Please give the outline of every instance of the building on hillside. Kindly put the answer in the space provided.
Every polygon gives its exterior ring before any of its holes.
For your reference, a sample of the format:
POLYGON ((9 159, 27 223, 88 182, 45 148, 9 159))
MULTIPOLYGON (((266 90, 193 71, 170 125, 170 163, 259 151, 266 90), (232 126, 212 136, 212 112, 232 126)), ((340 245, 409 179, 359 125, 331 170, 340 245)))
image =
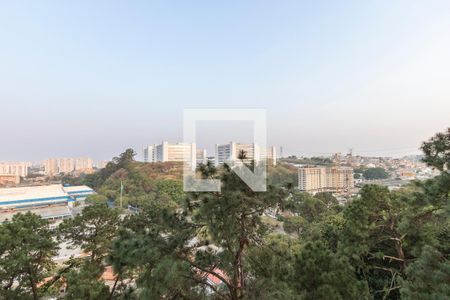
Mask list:
POLYGON ((314 193, 319 192, 345 192, 354 187, 353 169, 348 167, 300 167, 298 170, 298 188, 302 191, 314 193))
POLYGON ((16 175, 24 178, 28 176, 28 169, 31 163, 27 162, 0 162, 0 174, 9 175, 16 175))
POLYGON ((216 143, 215 150, 215 165, 217 166, 226 162, 227 161, 236 161, 243 160, 243 162, 248 163, 252 161, 258 162, 264 160, 269 164, 275 166, 277 162, 276 157, 276 151, 275 147, 269 147, 264 149, 253 143, 251 144, 247 144, 232 142, 220 145, 216 143), (245 158, 240 157, 243 153, 245 158))
POLYGON ((53 185, 35 186, 8 188, 0 188, 0 210, 16 209, 30 207, 38 207, 59 204, 64 204, 66 205, 76 201, 84 200, 87 195, 94 194, 94 191, 90 188, 86 186, 76 186, 64 187, 58 183, 53 185))
MULTIPOLYGON (((144 162, 187 162, 194 170, 197 164, 198 150, 203 151, 197 148, 195 143, 179 143, 173 144, 165 141, 160 144, 150 145, 144 148, 144 162)), ((204 156, 206 157, 206 152, 204 156)))

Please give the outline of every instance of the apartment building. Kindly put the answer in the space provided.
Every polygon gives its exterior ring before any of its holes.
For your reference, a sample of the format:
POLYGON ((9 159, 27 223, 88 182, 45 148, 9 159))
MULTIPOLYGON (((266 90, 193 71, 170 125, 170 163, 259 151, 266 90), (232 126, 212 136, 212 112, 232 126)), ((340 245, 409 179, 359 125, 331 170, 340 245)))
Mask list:
POLYGON ((63 158, 58 160, 58 172, 61 173, 68 173, 72 172, 75 168, 75 164, 74 159, 70 158, 63 158))
POLYGON ((215 150, 215 165, 217 166, 227 161, 237 161, 242 159, 240 156, 243 152, 245 158, 243 158, 244 163, 249 163, 253 160, 257 162, 262 160, 266 160, 268 164, 276 166, 276 151, 275 147, 262 148, 255 144, 247 144, 232 142, 220 145, 216 143, 215 150))
POLYGON ((93 168, 93 159, 92 159, 88 157, 82 157, 80 158, 76 158, 74 161, 74 170, 77 171, 81 171, 92 170, 93 168))
POLYGON ((70 173, 75 171, 82 172, 90 172, 93 168, 93 159, 86 157, 80 158, 52 158, 48 159, 43 162, 44 167, 44 171, 47 176, 53 176, 62 173, 70 173))
POLYGON ((353 174, 353 169, 348 167, 301 167, 298 171, 298 186, 301 191, 309 192, 313 193, 318 192, 343 192, 354 187, 353 174))
POLYGON ((31 164, 27 162, 0 162, 0 174, 5 175, 14 175, 22 177, 27 177, 28 173, 28 168, 31 164))
MULTIPOLYGON (((203 154, 201 154, 203 150, 197 149, 195 143, 170 143, 165 141, 160 144, 150 145, 144 148, 144 162, 186 162, 190 165, 195 169, 197 162, 197 157, 201 158, 203 154)), ((206 159, 206 151, 204 155, 206 159)))
POLYGON ((54 158, 52 158, 44 161, 43 166, 44 164, 44 173, 48 176, 53 176, 59 173, 58 159, 54 158))
POLYGON ((13 174, 0 174, 0 186, 14 186, 20 183, 20 176, 13 174))

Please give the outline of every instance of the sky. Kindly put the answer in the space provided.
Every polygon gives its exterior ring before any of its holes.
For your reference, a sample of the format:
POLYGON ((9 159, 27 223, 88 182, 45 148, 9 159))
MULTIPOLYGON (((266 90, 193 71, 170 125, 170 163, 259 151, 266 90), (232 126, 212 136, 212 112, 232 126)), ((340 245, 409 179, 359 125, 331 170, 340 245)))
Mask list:
MULTIPOLYGON (((183 108, 261 108, 267 110, 267 143, 283 148, 283 155, 327 155, 352 149, 355 154, 393 156, 416 153, 422 141, 450 126, 450 1, 94 1, 0 1, 0 160, 40 160, 52 157, 90 156, 97 160, 109 159, 131 146, 141 155, 143 146, 163 141, 176 142, 182 140, 183 108)), ((199 146, 211 150, 215 143, 251 139, 252 124, 219 124, 212 122, 198 129, 199 146)))

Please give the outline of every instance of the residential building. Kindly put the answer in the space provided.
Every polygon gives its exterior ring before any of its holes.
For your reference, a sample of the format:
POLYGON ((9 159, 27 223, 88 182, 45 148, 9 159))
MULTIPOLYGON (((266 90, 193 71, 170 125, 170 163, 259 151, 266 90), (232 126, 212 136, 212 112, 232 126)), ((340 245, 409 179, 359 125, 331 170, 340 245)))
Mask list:
POLYGON ((144 148, 144 162, 156 162, 155 151, 155 146, 154 146, 149 145, 144 148))
POLYGON ((59 173, 58 160, 59 159, 52 158, 44 161, 44 171, 45 175, 49 176, 53 176, 59 173))
POLYGON ((75 159, 74 168, 75 171, 89 171, 93 169, 93 159, 92 159, 88 157, 84 157, 80 158, 77 158, 75 159))
POLYGON ((74 159, 70 158, 60 158, 62 159, 58 159, 58 172, 61 173, 68 173, 72 172, 75 168, 75 166, 74 159))
POLYGON ((88 157, 84 157, 80 158, 53 158, 45 160, 43 164, 44 166, 44 171, 45 175, 50 176, 54 176, 58 174, 66 173, 70 173, 76 171, 82 173, 90 173, 93 169, 93 160, 88 157))
POLYGON ((215 165, 217 166, 227 161, 237 161, 242 160, 246 163, 248 163, 254 160, 254 161, 258 162, 262 160, 266 160, 268 164, 276 165, 276 151, 275 147, 262 148, 255 144, 247 144, 232 142, 220 145, 216 143, 215 150, 215 165), (241 154, 244 154, 244 157, 241 157, 241 154))
POLYGON ((0 174, 0 186, 14 186, 20 183, 20 176, 13 174, 0 174))
MULTIPOLYGON (((197 162, 197 149, 195 143, 179 143, 173 144, 165 141, 160 144, 156 144, 152 146, 147 146, 144 150, 144 162, 186 162, 190 165, 195 169, 197 162)), ((205 155, 206 158, 206 152, 205 155)))
POLYGON ((27 177, 28 173, 28 168, 31 164, 27 162, 0 162, 0 174, 9 175, 16 175, 22 177, 27 177))
POLYGON ((300 190, 313 193, 318 192, 345 192, 354 187, 353 173, 353 169, 348 167, 300 167, 298 171, 298 186, 300 190))

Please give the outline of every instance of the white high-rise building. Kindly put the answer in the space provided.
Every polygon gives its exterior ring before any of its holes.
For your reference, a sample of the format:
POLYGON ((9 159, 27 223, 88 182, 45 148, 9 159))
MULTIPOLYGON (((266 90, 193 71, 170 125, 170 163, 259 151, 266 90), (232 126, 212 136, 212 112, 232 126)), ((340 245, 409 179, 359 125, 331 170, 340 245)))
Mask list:
POLYGON ((197 164, 197 149, 195 143, 180 143, 172 144, 166 141, 165 141, 160 144, 151 145, 144 148, 144 161, 147 162, 185 162, 185 161, 191 165, 194 170, 197 164))
POLYGON ((215 165, 217 166, 227 161, 236 161, 240 160, 241 153, 246 157, 242 160, 246 163, 253 161, 258 162, 262 160, 266 160, 267 164, 276 165, 276 151, 275 147, 262 148, 255 144, 245 144, 233 142, 228 143, 220 145, 216 144, 215 149, 215 165))

